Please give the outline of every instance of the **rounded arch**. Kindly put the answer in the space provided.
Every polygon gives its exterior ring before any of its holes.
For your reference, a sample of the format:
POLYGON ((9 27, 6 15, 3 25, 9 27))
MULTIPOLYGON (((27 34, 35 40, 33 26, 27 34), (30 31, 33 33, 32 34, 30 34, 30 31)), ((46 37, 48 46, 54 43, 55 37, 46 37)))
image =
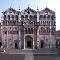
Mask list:
POLYGON ((40 21, 43 17, 43 15, 40 15, 39 18, 40 21))
POLYGON ((33 38, 32 37, 28 35, 29 36, 25 36, 25 41, 26 39, 31 40, 29 39, 33 40, 33 38))
POLYGON ((28 15, 25 15, 25 20, 28 20, 28 15))
POLYGON ((24 15, 21 15, 21 20, 24 20, 24 15))
POLYGON ((47 16, 48 20, 50 19, 50 15, 47 16))
POLYGON ((46 15, 45 15, 43 17, 46 21, 46 15))
POLYGON ((40 42, 40 47, 43 48, 44 46, 44 41, 42 39, 40 42))
POLYGON ((50 32, 50 28, 48 26, 46 29, 47 34, 48 33, 50 32))
POLYGON ((45 28, 43 27, 40 28, 41 32, 45 32, 45 28))
POLYGON ((30 20, 33 20, 33 16, 31 15, 29 16, 30 20))
POLYGON ((7 31, 7 28, 5 27, 2 29, 5 31, 7 31))
POLYGON ((51 32, 55 32, 55 28, 53 26, 51 29, 51 32))

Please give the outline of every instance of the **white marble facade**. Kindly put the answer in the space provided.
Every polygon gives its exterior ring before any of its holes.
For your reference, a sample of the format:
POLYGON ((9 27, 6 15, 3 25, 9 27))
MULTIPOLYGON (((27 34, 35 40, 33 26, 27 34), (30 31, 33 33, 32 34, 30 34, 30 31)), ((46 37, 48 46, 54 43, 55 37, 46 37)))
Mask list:
POLYGON ((2 44, 4 48, 14 48, 27 49, 25 48, 33 49, 48 48, 50 48, 55 47, 56 43, 56 37, 55 39, 56 35, 55 37, 56 27, 56 23, 55 25, 56 21, 55 12, 46 7, 46 8, 40 11, 38 10, 36 11, 32 9, 29 7, 25 9, 22 11, 18 10, 20 11, 17 11, 14 9, 10 7, 11 8, 9 8, 5 11, 2 12, 2 21, 1 26, 2 40, 2 44))

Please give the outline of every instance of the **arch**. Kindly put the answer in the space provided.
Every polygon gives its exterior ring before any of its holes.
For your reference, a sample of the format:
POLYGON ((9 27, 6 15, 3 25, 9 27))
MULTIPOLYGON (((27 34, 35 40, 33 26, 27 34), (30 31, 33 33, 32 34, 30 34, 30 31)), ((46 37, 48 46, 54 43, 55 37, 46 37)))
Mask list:
POLYGON ((53 19, 55 18, 53 14, 51 17, 51 20, 55 20, 53 19))
POLYGON ((10 20, 10 15, 8 15, 8 20, 10 20))
POLYGON ((31 34, 33 34, 33 28, 31 28, 31 34))
POLYGON ((45 15, 43 17, 46 21, 46 15, 45 15))
POLYGON ((7 28, 5 27, 4 26, 3 31, 7 31, 7 28))
POLYGON ((16 20, 18 20, 18 15, 16 15, 16 20))
POLYGON ((6 20, 6 15, 4 15, 4 20, 6 20))
POLYGON ((39 20, 42 20, 43 16, 44 15, 40 15, 39 18, 39 20))
POLYGON ((55 32, 55 28, 53 26, 51 29, 52 34, 53 33, 55 32))
POLYGON ((29 16, 30 20, 33 20, 33 16, 31 15, 29 16))
POLYGON ((48 34, 50 32, 50 28, 48 27, 46 29, 48 34))
POLYGON ((47 19, 50 20, 50 15, 49 16, 48 14, 47 19))
POLYGON ((2 45, 2 42, 0 42, 0 49, 2 45))
POLYGON ((42 33, 45 32, 45 28, 43 27, 41 27, 41 31, 42 33))
POLYGON ((21 15, 21 20, 24 20, 24 15, 21 15))
POLYGON ((44 46, 44 41, 42 39, 40 42, 40 47, 43 48, 44 46))
POLYGON ((28 20, 28 15, 25 15, 25 20, 28 20))
POLYGON ((12 20, 14 20, 14 15, 11 15, 12 20))
POLYGON ((34 15, 34 21, 37 20, 37 15, 34 15))
POLYGON ((15 42, 15 48, 18 49, 18 41, 17 40, 13 41, 15 42))
POLYGON ((26 42, 25 47, 28 48, 33 48, 33 38, 30 36, 26 36, 25 39, 25 44, 26 42))

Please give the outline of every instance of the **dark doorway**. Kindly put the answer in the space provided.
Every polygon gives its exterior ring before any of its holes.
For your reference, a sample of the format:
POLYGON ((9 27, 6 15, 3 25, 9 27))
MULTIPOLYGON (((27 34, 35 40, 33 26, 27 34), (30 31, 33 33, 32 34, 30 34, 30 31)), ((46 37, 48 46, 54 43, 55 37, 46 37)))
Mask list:
POLYGON ((42 39, 41 41, 41 48, 45 47, 44 46, 44 43, 42 39))
POLYGON ((0 42, 0 49, 2 45, 2 42, 0 42))
POLYGON ((18 48, 17 43, 15 43, 15 48, 18 48))
POLYGON ((27 41, 27 47, 31 47, 31 41, 27 41))
POLYGON ((33 38, 30 36, 26 36, 25 39, 26 40, 25 43, 26 43, 25 47, 28 48, 33 48, 33 38))

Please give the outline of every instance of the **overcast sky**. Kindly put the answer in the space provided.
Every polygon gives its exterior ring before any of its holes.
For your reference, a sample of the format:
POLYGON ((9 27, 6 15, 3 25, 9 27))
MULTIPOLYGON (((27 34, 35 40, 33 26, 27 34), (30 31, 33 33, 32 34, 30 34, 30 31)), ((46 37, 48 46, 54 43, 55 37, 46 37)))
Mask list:
POLYGON ((56 12, 56 30, 60 30, 60 14, 59 16, 60 12, 60 0, 1 0, 0 3, 0 18, 2 14, 1 12, 6 10, 7 9, 11 6, 13 8, 17 10, 19 9, 19 5, 21 10, 22 10, 28 7, 28 3, 29 5, 32 9, 37 10, 37 5, 39 9, 39 10, 43 10, 46 6, 52 10, 56 12))

